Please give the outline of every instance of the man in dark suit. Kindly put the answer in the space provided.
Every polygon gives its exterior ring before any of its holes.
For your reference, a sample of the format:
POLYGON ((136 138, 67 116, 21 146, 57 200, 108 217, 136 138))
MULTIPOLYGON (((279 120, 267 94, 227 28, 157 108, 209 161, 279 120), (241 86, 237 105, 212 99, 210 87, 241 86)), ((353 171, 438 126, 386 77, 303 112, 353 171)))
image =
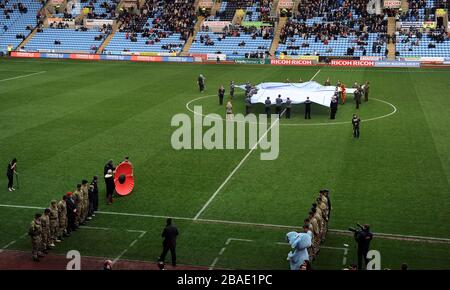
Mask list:
POLYGON ((71 192, 67 192, 66 197, 67 195, 66 202, 67 218, 68 222, 67 227, 67 232, 70 233, 71 231, 75 231, 76 229, 77 228, 75 223, 76 219, 76 208, 75 203, 72 196, 74 194, 71 192))
POLYGON ((223 105, 223 101, 225 93, 225 90, 223 85, 220 85, 222 86, 218 89, 219 105, 223 105))
POLYGON ((170 249, 172 261, 172 266, 176 267, 176 240, 179 233, 178 234, 178 229, 172 223, 172 219, 168 218, 166 222, 166 226, 164 229, 162 233, 162 237, 164 238, 163 245, 163 251, 158 260, 159 261, 165 262, 165 257, 170 249))
POLYGON ((311 103, 312 103, 310 99, 309 98, 308 96, 305 102, 304 101, 305 107, 305 119, 311 119, 311 115, 310 117, 311 111, 311 103))
POLYGON ((270 97, 266 97, 268 98, 265 101, 265 112, 267 116, 267 118, 270 118, 270 113, 271 115, 270 110, 271 102, 270 97))

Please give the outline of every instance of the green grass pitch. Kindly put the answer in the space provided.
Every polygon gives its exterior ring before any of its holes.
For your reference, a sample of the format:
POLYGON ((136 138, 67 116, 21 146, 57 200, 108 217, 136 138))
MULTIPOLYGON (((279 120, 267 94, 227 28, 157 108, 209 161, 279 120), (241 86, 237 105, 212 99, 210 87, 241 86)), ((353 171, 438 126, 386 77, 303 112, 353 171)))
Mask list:
MULTIPOLYGON (((288 269, 286 258, 289 248, 283 244, 286 232, 302 223, 319 189, 330 188, 333 207, 330 229, 344 230, 358 222, 371 224, 373 232, 450 239, 450 129, 450 69, 358 69, 321 67, 291 67, 220 65, 24 60, 4 60, 0 61, 0 164, 6 165, 14 157, 19 159, 20 189, 11 193, 7 191, 6 177, 0 179, 0 205, 44 207, 80 182, 102 172, 104 163, 111 158, 117 162, 128 155, 135 166, 136 188, 130 197, 117 198, 111 207, 104 203, 104 183, 100 183, 100 210, 104 212, 126 213, 131 215, 99 214, 89 225, 94 228, 80 230, 56 248, 59 254, 75 248, 84 255, 115 258, 128 248, 121 258, 154 261, 161 251, 160 233, 164 225, 164 216, 173 216, 180 231, 178 246, 179 263, 219 268, 256 269, 288 269), (202 213, 199 221, 191 221, 249 150, 173 150, 169 139, 175 128, 170 126, 171 117, 178 113, 189 113, 185 104, 203 106, 203 112, 224 114, 224 108, 218 105, 216 94, 219 86, 233 80, 237 83, 310 79, 315 75, 314 79, 322 84, 328 76, 334 84, 339 80, 350 86, 355 82, 371 81, 370 102, 362 104, 359 114, 363 120, 374 119, 362 123, 360 140, 352 139, 350 120, 355 110, 353 100, 340 107, 334 125, 328 118, 328 111, 313 105, 311 121, 302 119, 302 107, 295 109, 292 120, 281 119, 279 158, 272 161, 260 161, 259 148, 253 152, 202 213), (199 94, 195 81, 199 73, 205 74, 207 87, 205 94, 199 94), (140 234, 129 230, 147 231, 133 246, 128 247, 140 234), (273 228, 256 224, 280 225, 273 228), (226 251, 219 255, 228 240, 226 251), (246 225, 222 221, 250 223, 246 225)), ((382 268, 398 269, 404 261, 413 269, 450 269, 450 244, 375 238, 371 247, 380 251, 382 268)), ((0 248, 14 240, 13 249, 30 250, 29 238, 23 236, 36 210, 0 206, 0 248)), ((354 260, 356 254, 351 237, 330 233, 313 268, 338 269, 354 260), (349 244, 348 253, 344 256, 344 244, 349 244)), ((234 112, 244 112, 243 95, 237 90, 234 112)), ((259 107, 254 111, 263 113, 263 108, 259 107)))

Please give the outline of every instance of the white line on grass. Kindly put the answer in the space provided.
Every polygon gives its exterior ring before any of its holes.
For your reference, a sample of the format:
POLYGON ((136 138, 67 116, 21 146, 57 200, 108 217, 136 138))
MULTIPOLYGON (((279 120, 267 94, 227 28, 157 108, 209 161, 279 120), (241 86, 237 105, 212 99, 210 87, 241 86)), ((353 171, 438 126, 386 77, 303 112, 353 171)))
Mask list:
POLYGON ((219 251, 218 256, 214 259, 209 268, 209 270, 213 270, 219 260, 220 256, 222 256, 224 252, 225 252, 228 245, 233 241, 250 242, 254 242, 254 240, 245 239, 233 238, 228 238, 226 242, 225 241, 225 246, 219 251))
MULTIPOLYGON (((318 123, 285 123, 279 125, 281 126, 322 126, 343 125, 347 125, 350 123, 347 121, 342 121, 340 122, 334 122, 324 123, 326 122, 318 123)), ((393 109, 390 113, 380 116, 367 119, 364 119, 360 122, 368 122, 385 118, 397 113, 398 110, 396 106, 386 101, 372 97, 371 96, 371 100, 379 101, 388 105, 393 109)), ((217 118, 196 112, 190 107, 191 103, 204 98, 215 97, 217 95, 208 95, 193 99, 186 103, 186 109, 196 115, 211 119, 221 120, 221 118, 217 118)), ((242 123, 243 121, 234 120, 233 122, 242 123)), ((246 122, 243 123, 255 124, 255 122, 246 122)))
POLYGON ((12 241, 7 244, 0 249, 0 253, 1 253, 5 250, 7 249, 14 244, 19 240, 23 238, 29 234, 27 233, 26 233, 22 235, 17 239, 12 241))
MULTIPOLYGON (((133 230, 133 232, 141 232, 141 234, 134 240, 130 243, 128 247, 124 250, 112 261, 112 265, 113 265, 122 258, 123 255, 128 252, 128 250, 134 246, 138 241, 140 239, 146 234, 146 231, 139 231, 133 230)), ((129 229, 128 231, 130 231, 129 229)))
MULTIPOLYGON (((273 123, 265 132, 260 138, 257 142, 244 157, 227 177, 224 181, 213 194, 210 198, 198 212, 195 216, 193 220, 197 220, 215 198, 222 189, 245 162, 247 159, 251 154, 257 147, 261 141, 265 138, 268 133, 279 121, 281 116, 283 116, 286 110, 286 108, 280 115, 273 123)), ((320 73, 321 69, 319 69, 313 76, 310 80, 311 81, 320 73)))
MULTIPOLYGON (((244 163, 251 154, 257 147, 261 141, 265 138, 267 134, 279 121, 279 116, 273 123, 265 132, 260 138, 257 142, 244 157, 233 170, 227 177, 210 198, 198 212, 195 216, 193 220, 197 220, 199 217, 214 199, 222 189, 228 182, 244 163)), ((285 109, 282 114, 280 116, 284 115, 285 109)))
POLYGON ((321 71, 321 69, 319 69, 313 76, 310 80, 310 81, 314 80, 314 79, 321 71))
MULTIPOLYGON (((224 220, 214 219, 205 219, 199 218, 195 221, 194 218, 182 217, 167 216, 146 214, 130 213, 116 212, 105 212, 99 211, 95 213, 101 214, 112 215, 129 216, 138 217, 155 218, 164 219, 171 218, 180 220, 193 221, 207 223, 229 224, 250 226, 261 227, 284 228, 289 229, 296 229, 301 227, 299 226, 284 225, 261 223, 245 222, 224 220)), ((375 236, 383 238, 389 238, 395 240, 401 240, 403 241, 407 239, 414 241, 425 242, 446 243, 450 244, 450 238, 441 238, 424 236, 408 235, 395 234, 383 233, 373 233, 375 236)), ((10 208, 31 209, 45 209, 44 207, 26 206, 4 204, 0 204, 0 207, 10 208)), ((347 230, 330 229, 328 231, 336 234, 347 235, 354 235, 347 230)), ((127 230, 130 231, 139 231, 137 230, 127 230)))
POLYGON ((0 79, 0 82, 2 82, 18 79, 24 78, 40 74, 46 73, 46 71, 42 71, 38 72, 25 75, 18 76, 10 78, 4 79, 0 79))
POLYGON ((101 230, 111 230, 111 228, 101 227, 85 226, 80 226, 80 228, 85 229, 101 230))

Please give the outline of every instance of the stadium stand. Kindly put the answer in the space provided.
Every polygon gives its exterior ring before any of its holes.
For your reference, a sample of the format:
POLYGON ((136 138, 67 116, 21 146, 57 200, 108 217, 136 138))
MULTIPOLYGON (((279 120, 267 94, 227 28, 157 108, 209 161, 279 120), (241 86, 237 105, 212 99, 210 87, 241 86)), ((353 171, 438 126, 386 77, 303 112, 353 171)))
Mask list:
POLYGON ((223 1, 221 5, 221 10, 218 11, 214 19, 221 21, 232 21, 236 13, 236 9, 242 9, 247 13, 243 21, 254 21, 268 23, 268 25, 259 27, 248 25, 244 27, 238 24, 225 26, 220 32, 214 32, 208 25, 208 21, 204 22, 201 32, 198 33, 192 45, 189 50, 190 53, 197 54, 210 54, 221 53, 226 54, 228 58, 232 59, 241 58, 264 58, 268 56, 269 51, 274 35, 273 21, 268 18, 272 7, 272 1, 263 0, 261 1, 238 1, 234 2, 228 1, 223 1))
POLYGON ((61 18, 72 19, 81 14, 84 8, 89 8, 89 12, 87 15, 87 19, 114 19, 118 17, 116 12, 117 6, 120 2, 120 0, 69 0, 66 7, 63 12, 56 13, 52 16, 61 18))
POLYGON ((12 45, 14 49, 28 36, 37 24, 38 18, 38 12, 42 7, 43 3, 39 0, 22 1, 18 0, 0 0, 0 52, 6 53, 8 45, 12 45))
POLYGON ((185 43, 193 32, 196 19, 196 12, 192 1, 174 0, 167 1, 147 0, 141 9, 141 13, 137 15, 125 10, 119 17, 122 24, 117 33, 113 37, 105 49, 104 53, 114 54, 126 51, 135 52, 168 52, 177 53, 181 51, 185 43))
POLYGON ((280 45, 278 48, 278 54, 281 52, 286 55, 311 55, 334 56, 378 56, 382 57, 387 55, 386 44, 387 20, 383 15, 370 15, 366 10, 368 0, 349 1, 313 0, 309 0, 299 4, 297 15, 291 18, 286 24, 280 36, 280 45))
POLYGON ((78 29, 69 29, 45 28, 31 39, 26 46, 26 51, 38 51, 61 52, 70 52, 93 53, 98 49, 104 39, 109 34, 108 30, 102 31, 95 29, 96 30, 78 29))

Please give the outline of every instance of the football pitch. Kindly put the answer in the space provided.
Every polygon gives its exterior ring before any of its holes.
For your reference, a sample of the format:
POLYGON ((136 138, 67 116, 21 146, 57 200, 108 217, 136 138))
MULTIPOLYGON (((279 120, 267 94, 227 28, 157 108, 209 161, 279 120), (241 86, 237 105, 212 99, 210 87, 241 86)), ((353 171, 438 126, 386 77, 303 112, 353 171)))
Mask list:
MULTIPOLYGON (((6 176, 0 179, 0 248, 30 251, 31 243, 25 234, 37 208, 47 207, 52 199, 60 199, 65 192, 74 190, 77 183, 96 175, 102 176, 104 164, 110 159, 118 162, 128 155, 133 164, 136 187, 130 196, 115 199, 112 205, 106 205, 104 183, 100 177, 100 213, 85 227, 57 246, 54 252, 63 254, 72 249, 80 251, 81 255, 155 262, 162 249, 160 236, 167 217, 172 217, 180 232, 177 247, 178 264, 215 268, 250 269, 288 269, 286 232, 299 229, 320 189, 328 187, 333 207, 327 237, 313 269, 340 269, 356 260, 355 244, 347 229, 357 222, 370 224, 375 236, 370 248, 380 251, 382 268, 399 269, 402 263, 407 263, 411 269, 450 269, 450 69, 385 69, 232 65, 102 62, 0 59, 0 164, 6 165, 14 157, 18 159, 20 189, 8 193, 6 176), (279 134, 280 153, 277 159, 268 162, 260 159, 260 149, 212 150, 174 150, 171 145, 171 137, 176 128, 171 126, 171 117, 182 112, 193 117, 193 106, 202 106, 203 114, 216 113, 224 116, 225 108, 218 105, 217 90, 223 83, 228 99, 228 83, 233 79, 236 84, 286 81, 314 80, 322 84, 329 77, 333 85, 339 80, 349 87, 355 82, 371 81, 369 101, 356 110, 353 99, 348 97, 346 105, 339 105, 336 120, 330 120, 328 109, 313 104, 311 121, 303 119, 303 105, 295 107, 291 120, 280 119, 279 134), (352 138, 351 115, 356 112, 362 118, 361 139, 352 138), (206 93, 199 93, 196 82, 198 74, 206 76, 206 93)), ((244 113, 243 91, 237 90, 233 103, 234 113, 244 113)), ((264 108, 258 105, 253 108, 254 113, 263 113, 264 108)))

